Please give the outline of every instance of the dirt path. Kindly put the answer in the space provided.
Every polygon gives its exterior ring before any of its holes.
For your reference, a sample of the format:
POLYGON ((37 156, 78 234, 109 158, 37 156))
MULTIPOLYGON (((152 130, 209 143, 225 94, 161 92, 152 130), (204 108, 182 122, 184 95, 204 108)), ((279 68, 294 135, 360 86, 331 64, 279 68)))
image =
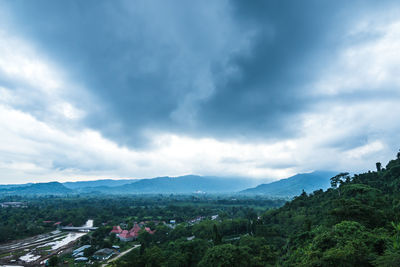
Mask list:
POLYGON ((105 267, 112 262, 117 260, 125 255, 134 249, 135 249, 141 246, 142 245, 134 245, 133 247, 121 253, 115 257, 107 261, 107 263, 102 264, 102 267, 105 267))

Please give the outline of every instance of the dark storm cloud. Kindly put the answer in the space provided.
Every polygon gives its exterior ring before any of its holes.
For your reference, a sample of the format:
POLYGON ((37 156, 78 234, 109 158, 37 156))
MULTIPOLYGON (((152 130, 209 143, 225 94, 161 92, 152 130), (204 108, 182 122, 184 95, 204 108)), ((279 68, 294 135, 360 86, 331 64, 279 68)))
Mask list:
MULTIPOLYGON (((232 53, 228 66, 220 66, 221 74, 225 68, 232 68, 237 70, 239 78, 221 76, 216 75, 217 89, 215 93, 202 107, 201 122, 222 134, 226 132, 234 134, 266 137, 288 135, 294 135, 297 128, 296 119, 298 114, 307 111, 312 104, 318 101, 331 101, 332 99, 311 98, 307 92, 311 83, 337 55, 338 51, 344 44, 350 42, 344 36, 347 27, 358 18, 359 14, 371 8, 370 4, 363 7, 364 2, 334 1, 242 1, 238 0, 233 3, 234 9, 233 16, 241 23, 256 32, 251 44, 251 52, 245 55, 232 53)), ((367 39, 375 37, 367 34, 362 39, 367 39)))
MULTIPOLYGON (((340 34, 351 20, 355 19, 364 2, 328 1, 202 1, 198 3, 185 1, 10 1, 9 7, 14 19, 15 30, 34 43, 51 58, 61 63, 72 79, 85 86, 99 101, 97 110, 92 106, 84 123, 122 144, 139 145, 143 143, 143 131, 147 129, 177 132, 222 138, 236 138, 240 136, 259 138, 291 135, 295 133, 296 115, 304 112, 315 99, 307 99, 305 92, 309 83, 335 54, 342 43, 340 34)), ((79 100, 81 107, 92 100, 84 98, 79 100)))

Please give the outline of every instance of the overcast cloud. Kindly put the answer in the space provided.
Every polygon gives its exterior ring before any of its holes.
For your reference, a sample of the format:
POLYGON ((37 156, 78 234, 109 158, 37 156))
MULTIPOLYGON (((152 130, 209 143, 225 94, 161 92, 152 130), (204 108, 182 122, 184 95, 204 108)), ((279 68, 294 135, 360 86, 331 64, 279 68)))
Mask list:
POLYGON ((341 1, 179 1, 0 1, 0 183, 16 183, 57 180, 61 181, 103 178, 174 176, 189 174, 254 177, 270 180, 286 177, 296 173, 317 170, 330 170, 356 172, 373 169, 376 161, 385 163, 398 152, 400 137, 400 54, 400 5, 395 1, 341 1))

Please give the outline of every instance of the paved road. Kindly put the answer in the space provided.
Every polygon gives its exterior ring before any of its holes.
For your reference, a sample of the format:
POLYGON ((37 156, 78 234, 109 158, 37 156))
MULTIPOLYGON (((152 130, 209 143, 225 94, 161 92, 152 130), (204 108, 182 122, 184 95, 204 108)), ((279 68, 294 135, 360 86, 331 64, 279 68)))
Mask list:
POLYGON ((131 248, 121 253, 115 257, 107 261, 107 263, 102 264, 102 267, 105 267, 112 262, 117 260, 125 255, 134 249, 135 249, 141 246, 140 243, 139 245, 135 245, 131 248))

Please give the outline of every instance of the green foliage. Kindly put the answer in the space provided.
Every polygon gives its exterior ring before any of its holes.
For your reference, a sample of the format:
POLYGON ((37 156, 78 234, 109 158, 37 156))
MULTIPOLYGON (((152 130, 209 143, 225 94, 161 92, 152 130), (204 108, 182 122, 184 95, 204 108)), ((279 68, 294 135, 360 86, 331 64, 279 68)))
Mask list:
POLYGON ((228 267, 239 266, 237 267, 244 266, 252 266, 251 257, 246 248, 235 246, 231 244, 226 244, 215 246, 209 249, 206 253, 202 260, 200 261, 199 266, 210 267, 228 267))
POLYGON ((349 182, 350 180, 350 178, 349 173, 345 172, 346 173, 341 173, 335 176, 330 179, 332 188, 335 188, 344 183, 345 182, 349 182))
POLYGON ((222 238, 221 234, 220 234, 216 224, 214 224, 213 227, 213 240, 215 245, 217 245, 221 244, 222 240, 222 238))
POLYGON ((380 172, 382 168, 382 164, 379 162, 377 162, 376 165, 377 172, 380 172))
POLYGON ((51 266, 57 266, 59 261, 57 256, 56 255, 51 257, 50 258, 48 261, 48 265, 51 266))
POLYGON ((400 266, 400 251, 386 251, 385 254, 379 257, 373 262, 376 266, 387 267, 396 267, 400 266))
POLYGON ((393 221, 391 224, 393 227, 395 231, 395 235, 393 237, 393 248, 396 250, 400 250, 400 223, 396 224, 393 221))
MULTIPOLYGON (((147 224, 157 231, 152 235, 143 230, 137 239, 142 248, 134 250, 115 262, 114 266, 290 266, 400 266, 400 223, 390 223, 400 221, 400 159, 391 160, 384 169, 377 163, 377 171, 360 174, 350 177, 348 173, 340 173, 331 179, 332 187, 325 191, 317 190, 312 193, 304 192, 279 208, 269 209, 281 202, 262 199, 238 199, 230 197, 216 197, 208 199, 195 196, 185 197, 173 196, 167 197, 159 196, 130 198, 90 199, 49 199, 32 200, 30 209, 0 209, 0 241, 10 239, 15 231, 21 231, 25 235, 53 230, 52 228, 38 223, 48 219, 69 222, 83 223, 87 218, 93 218, 99 229, 86 237, 82 238, 81 242, 93 244, 91 250, 109 246, 118 241, 115 236, 109 236, 110 226, 123 222, 131 225, 135 221, 157 219, 158 221, 176 219, 177 225, 170 226, 155 222, 147 224), (201 216, 202 221, 194 223, 188 221, 201 216), (210 216, 220 214, 219 220, 211 220, 210 216), (99 222, 105 222, 108 226, 101 226, 99 222)), ((90 255, 93 251, 87 250, 84 255, 90 255)))
POLYGON ((330 230, 318 229, 313 233, 314 237, 310 240, 307 245, 300 248, 300 251, 293 253, 297 256, 290 258, 292 262, 302 266, 368 266, 370 261, 376 259, 376 253, 375 249, 381 240, 377 236, 370 232, 363 226, 356 222, 344 221, 333 226, 330 230))
MULTIPOLYGON (((61 221, 63 226, 71 224, 75 226, 83 225, 89 218, 94 220, 95 226, 99 226, 103 223, 110 225, 116 225, 122 223, 131 224, 135 221, 157 220, 162 221, 168 221, 174 218, 179 223, 200 216, 210 216, 216 214, 223 213, 229 218, 238 218, 244 216, 251 206, 261 210, 280 206, 286 201, 282 200, 273 200, 265 198, 254 199, 243 197, 233 200, 228 197, 224 200, 214 196, 173 196, 152 195, 148 196, 102 196, 98 197, 88 196, 60 197, 48 196, 32 197, 8 196, 1 199, 2 202, 13 201, 21 201, 27 204, 28 208, 0 208, 0 242, 23 238, 55 230, 54 222, 61 221), (54 223, 44 223, 44 221, 51 221, 54 223)), ((185 231, 177 238, 190 236, 190 231, 185 231)), ((162 238, 161 233, 158 238, 162 238)), ((212 233, 211 227, 210 238, 212 233)))

